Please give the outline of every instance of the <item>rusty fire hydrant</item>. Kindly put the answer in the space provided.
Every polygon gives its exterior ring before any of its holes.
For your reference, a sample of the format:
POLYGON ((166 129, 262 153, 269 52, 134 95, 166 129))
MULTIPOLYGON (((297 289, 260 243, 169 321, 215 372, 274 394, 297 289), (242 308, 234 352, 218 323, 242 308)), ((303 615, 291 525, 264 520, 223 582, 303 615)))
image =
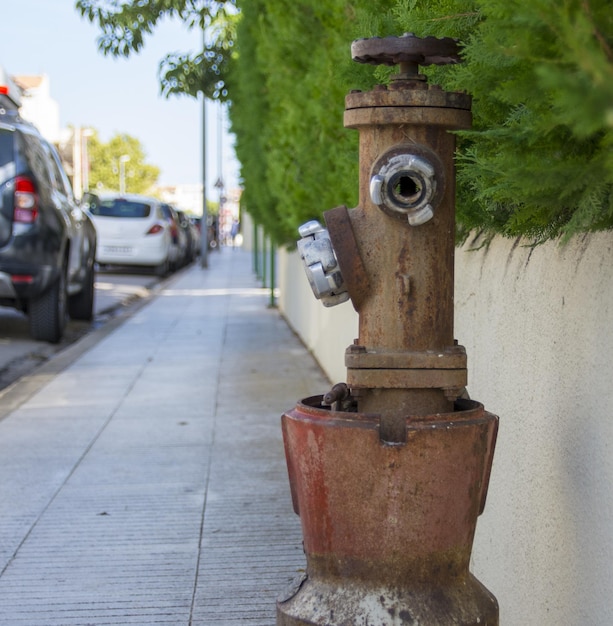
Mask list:
POLYGON ((495 597, 468 571, 477 518, 485 504, 498 420, 479 403, 466 398, 466 353, 454 340, 453 317, 455 207, 454 136, 447 131, 471 127, 470 97, 428 85, 417 66, 459 62, 457 43, 452 40, 406 36, 358 40, 351 45, 354 61, 401 66, 389 87, 378 86, 371 91, 350 93, 346 99, 345 126, 360 131, 360 197, 357 208, 338 207, 325 213, 326 228, 314 221, 302 226, 299 246, 314 293, 328 306, 350 299, 359 315, 359 336, 346 352, 347 380, 324 395, 305 399, 281 418, 294 509, 301 519, 307 564, 306 576, 276 605, 278 626, 307 625, 498 625, 498 606, 495 597))

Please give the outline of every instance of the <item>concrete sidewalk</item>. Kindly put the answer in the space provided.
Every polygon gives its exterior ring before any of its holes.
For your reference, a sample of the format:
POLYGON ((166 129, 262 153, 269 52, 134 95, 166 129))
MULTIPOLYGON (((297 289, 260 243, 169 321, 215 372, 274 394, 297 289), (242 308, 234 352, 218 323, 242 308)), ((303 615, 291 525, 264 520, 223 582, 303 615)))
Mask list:
POLYGON ((55 626, 123 624, 224 625, 243 624, 273 626, 276 598, 304 566, 299 520, 292 510, 281 436, 280 415, 300 398, 327 391, 330 384, 276 311, 267 307, 268 293, 254 281, 249 253, 230 249, 210 255, 207 271, 196 265, 169 282, 156 297, 96 343, 90 339, 86 349, 71 365, 53 375, 41 374, 40 386, 29 379, 28 398, 0 421, 0 624, 15 626, 55 626))

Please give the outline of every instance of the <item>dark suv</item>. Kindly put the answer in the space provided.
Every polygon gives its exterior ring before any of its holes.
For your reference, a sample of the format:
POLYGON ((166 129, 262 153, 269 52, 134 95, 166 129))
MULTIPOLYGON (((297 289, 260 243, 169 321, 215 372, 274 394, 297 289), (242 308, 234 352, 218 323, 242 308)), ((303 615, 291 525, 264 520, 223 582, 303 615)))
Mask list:
POLYGON ((87 213, 80 208, 74 198, 71 186, 56 151, 33 126, 19 117, 17 101, 10 97, 7 87, 0 85, 0 306, 12 306, 28 314, 31 338, 56 343, 63 337, 67 314, 74 319, 91 320, 93 316, 94 290, 94 267, 96 243, 95 229, 87 213))

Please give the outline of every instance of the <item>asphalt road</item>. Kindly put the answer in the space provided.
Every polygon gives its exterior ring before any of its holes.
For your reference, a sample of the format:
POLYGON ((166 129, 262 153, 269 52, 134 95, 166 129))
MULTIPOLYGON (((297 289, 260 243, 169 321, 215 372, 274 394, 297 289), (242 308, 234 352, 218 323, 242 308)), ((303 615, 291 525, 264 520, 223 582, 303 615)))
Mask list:
POLYGON ((64 337, 59 344, 51 344, 30 339, 28 331, 28 322, 26 316, 12 308, 0 307, 0 390, 4 389, 23 376, 94 329, 104 324, 151 294, 163 280, 149 272, 131 268, 127 269, 116 268, 105 270, 99 270, 96 275, 95 315, 92 323, 73 321, 68 322, 64 337))

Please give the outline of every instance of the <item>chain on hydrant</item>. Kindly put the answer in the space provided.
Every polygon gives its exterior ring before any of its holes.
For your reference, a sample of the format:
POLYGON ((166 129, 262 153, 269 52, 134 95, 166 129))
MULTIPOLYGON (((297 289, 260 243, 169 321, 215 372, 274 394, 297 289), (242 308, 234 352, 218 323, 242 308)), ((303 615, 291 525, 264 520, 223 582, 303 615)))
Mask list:
POLYGON ((333 626, 349 624, 498 625, 497 600, 468 571, 477 517, 484 507, 497 430, 497 418, 486 412, 480 403, 466 399, 466 353, 454 340, 453 315, 455 210, 454 135, 448 131, 471 127, 470 97, 429 85, 418 66, 459 62, 455 40, 406 36, 358 40, 352 44, 352 57, 358 62, 401 66, 389 86, 378 86, 368 92, 352 92, 346 97, 345 126, 360 132, 359 205, 350 210, 343 206, 324 212, 325 226, 314 220, 301 227, 298 245, 313 292, 328 307, 350 299, 359 316, 359 336, 346 352, 347 381, 334 386, 326 395, 305 399, 281 418, 294 508, 301 518, 307 564, 305 580, 278 603, 277 625, 319 624, 333 626))

